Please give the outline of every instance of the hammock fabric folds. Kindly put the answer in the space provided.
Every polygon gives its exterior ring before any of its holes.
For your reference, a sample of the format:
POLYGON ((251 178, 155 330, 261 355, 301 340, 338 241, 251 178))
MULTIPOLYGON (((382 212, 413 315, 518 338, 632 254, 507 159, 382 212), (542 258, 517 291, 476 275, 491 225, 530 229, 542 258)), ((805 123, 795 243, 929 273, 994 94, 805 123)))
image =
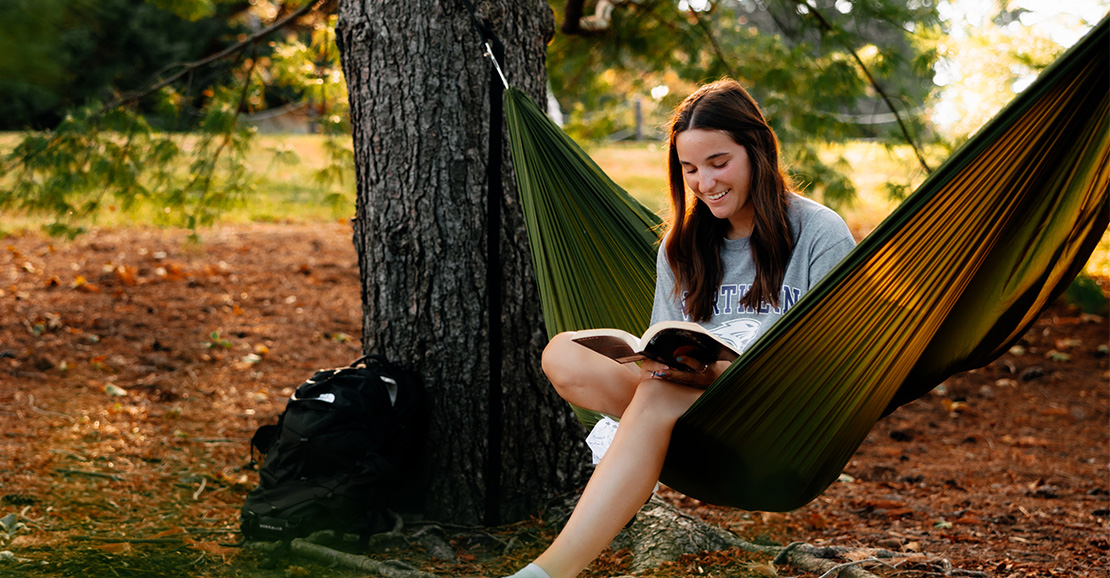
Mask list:
MULTIPOLYGON (((1110 77, 1108 20, 1104 20, 969 141, 720 377, 679 421, 674 431, 662 478, 665 484, 703 501, 752 510, 786 511, 805 505, 833 483, 876 421, 890 411, 923 395, 950 375, 989 363, 1013 344, 1080 271, 1110 221, 1110 77)), ((510 89, 506 94, 511 145, 548 332, 607 326, 642 333, 651 312, 658 219, 623 192, 521 92, 510 89)))

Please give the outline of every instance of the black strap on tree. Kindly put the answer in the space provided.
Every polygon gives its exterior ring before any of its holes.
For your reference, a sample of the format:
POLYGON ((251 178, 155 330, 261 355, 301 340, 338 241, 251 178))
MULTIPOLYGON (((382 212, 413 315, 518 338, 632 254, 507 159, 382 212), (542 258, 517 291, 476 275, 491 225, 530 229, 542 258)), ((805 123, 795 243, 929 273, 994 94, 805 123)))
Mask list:
POLYGON ((503 412, 502 391, 502 370, 503 354, 502 331, 502 269, 500 248, 501 208, 503 192, 501 169, 503 161, 503 93, 508 84, 501 70, 501 64, 504 60, 504 45, 490 29, 478 20, 474 5, 468 0, 462 0, 469 12, 472 22, 484 41, 486 52, 493 62, 489 85, 490 111, 488 163, 486 172, 487 190, 487 260, 486 281, 488 316, 489 353, 488 358, 490 380, 487 398, 488 413, 487 434, 487 455, 484 469, 485 489, 485 508, 484 521, 487 526, 500 524, 502 465, 503 412))

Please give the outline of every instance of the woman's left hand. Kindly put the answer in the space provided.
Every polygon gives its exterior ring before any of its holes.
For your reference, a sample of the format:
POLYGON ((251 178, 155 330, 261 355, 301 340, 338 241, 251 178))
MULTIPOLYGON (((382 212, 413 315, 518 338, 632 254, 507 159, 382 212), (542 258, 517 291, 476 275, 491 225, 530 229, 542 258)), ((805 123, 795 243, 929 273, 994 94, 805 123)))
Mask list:
POLYGON ((687 386, 704 389, 714 382, 731 363, 727 361, 718 361, 708 365, 690 358, 678 357, 677 361, 690 368, 692 371, 679 370, 657 362, 646 360, 641 365, 642 374, 644 378, 651 378, 660 379, 687 386))

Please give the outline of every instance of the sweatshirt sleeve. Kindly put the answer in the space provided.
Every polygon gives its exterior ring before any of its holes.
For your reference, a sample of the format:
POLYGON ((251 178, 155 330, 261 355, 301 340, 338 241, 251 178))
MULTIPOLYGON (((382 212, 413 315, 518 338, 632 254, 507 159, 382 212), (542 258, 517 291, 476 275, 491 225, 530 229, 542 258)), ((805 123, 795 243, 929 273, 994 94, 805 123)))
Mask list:
POLYGON ((822 206, 809 225, 810 229, 807 236, 810 245, 809 250, 809 288, 814 285, 837 265, 857 245, 849 229, 843 219, 836 212, 822 206))
POLYGON ((651 322, 652 325, 663 321, 686 320, 681 307, 681 300, 674 297, 674 290, 676 283, 675 277, 666 258, 665 251, 665 245, 661 243, 657 253, 656 282, 651 322))

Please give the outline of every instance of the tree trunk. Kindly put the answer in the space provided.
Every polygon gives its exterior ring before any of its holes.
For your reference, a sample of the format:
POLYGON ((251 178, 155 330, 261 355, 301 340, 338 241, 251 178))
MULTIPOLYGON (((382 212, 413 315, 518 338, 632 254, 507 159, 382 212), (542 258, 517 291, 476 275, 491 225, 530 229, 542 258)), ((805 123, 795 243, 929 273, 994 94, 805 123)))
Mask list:
MULTIPOLYGON (((359 255, 363 297, 363 349, 415 367, 421 374, 431 398, 431 423, 426 461, 431 483, 425 504, 427 516, 444 521, 493 524, 524 518, 554 495, 582 483, 586 460, 581 428, 541 374, 538 360, 546 339, 523 220, 505 144, 500 147, 504 161, 496 172, 504 191, 500 196, 494 283, 487 286, 487 263, 491 262, 487 248, 487 167, 490 158, 491 68, 482 39, 462 0, 345 0, 340 2, 337 37, 349 91, 358 190, 354 240, 359 255), (500 293, 500 313, 490 311, 490 289, 500 293)), ((544 88, 546 43, 554 29, 550 10, 542 0, 490 0, 479 3, 477 19, 505 43, 505 72, 510 82, 539 101, 544 88)))

